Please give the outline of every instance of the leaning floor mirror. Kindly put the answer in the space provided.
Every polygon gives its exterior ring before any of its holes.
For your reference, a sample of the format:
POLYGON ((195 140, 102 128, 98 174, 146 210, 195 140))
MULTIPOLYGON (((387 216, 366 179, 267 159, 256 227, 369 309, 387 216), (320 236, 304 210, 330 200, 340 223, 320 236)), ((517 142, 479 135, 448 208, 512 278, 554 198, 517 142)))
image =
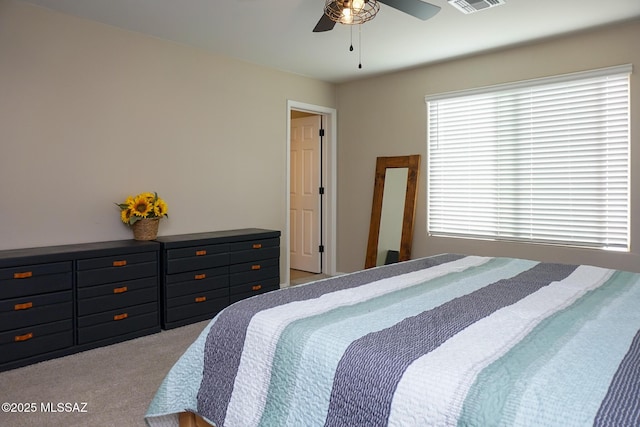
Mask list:
POLYGON ((417 193, 417 187, 420 165, 420 155, 411 155, 407 156, 385 157, 377 157, 370 227, 365 264, 365 268, 369 268, 410 259, 413 236, 413 230, 417 193))

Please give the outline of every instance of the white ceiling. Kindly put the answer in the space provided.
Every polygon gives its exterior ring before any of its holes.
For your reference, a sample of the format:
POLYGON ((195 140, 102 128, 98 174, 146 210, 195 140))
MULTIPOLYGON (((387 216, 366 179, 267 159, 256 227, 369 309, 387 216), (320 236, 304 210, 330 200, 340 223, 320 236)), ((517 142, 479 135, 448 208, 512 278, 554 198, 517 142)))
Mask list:
POLYGON ((442 9, 434 18, 423 21, 382 4, 378 16, 361 26, 362 50, 358 50, 358 28, 339 24, 330 32, 313 34, 312 30, 322 14, 325 0, 28 0, 28 2, 65 13, 83 17, 121 28, 198 47, 219 54, 274 68, 331 82, 342 82, 491 49, 517 44, 592 27, 640 17, 640 0, 506 0, 506 4, 471 14, 465 15, 443 0, 429 0, 442 9), (352 28, 354 51, 349 51, 352 28), (358 69, 360 51, 363 68, 358 69))

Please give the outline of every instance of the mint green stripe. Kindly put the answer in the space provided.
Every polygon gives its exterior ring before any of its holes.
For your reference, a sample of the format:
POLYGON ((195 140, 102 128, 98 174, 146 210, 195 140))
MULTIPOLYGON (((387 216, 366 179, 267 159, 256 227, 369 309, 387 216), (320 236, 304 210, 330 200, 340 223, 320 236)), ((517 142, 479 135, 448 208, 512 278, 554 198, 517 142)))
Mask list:
POLYGON ((424 312, 452 299, 474 291, 498 280, 516 275, 536 265, 534 261, 495 258, 480 266, 469 268, 461 272, 450 273, 436 279, 349 306, 337 308, 328 312, 293 322, 283 332, 276 348, 266 405, 260 426, 309 426, 310 420, 317 421, 318 425, 323 425, 329 403, 333 377, 340 358, 350 343, 368 333, 389 327, 405 318, 424 312))
POLYGON ((587 293, 570 306, 541 321, 525 338, 501 358, 482 371, 468 393, 458 422, 459 426, 475 425, 498 426, 572 426, 591 425, 611 380, 631 341, 640 326, 640 275, 626 272, 617 272, 599 288, 587 293))

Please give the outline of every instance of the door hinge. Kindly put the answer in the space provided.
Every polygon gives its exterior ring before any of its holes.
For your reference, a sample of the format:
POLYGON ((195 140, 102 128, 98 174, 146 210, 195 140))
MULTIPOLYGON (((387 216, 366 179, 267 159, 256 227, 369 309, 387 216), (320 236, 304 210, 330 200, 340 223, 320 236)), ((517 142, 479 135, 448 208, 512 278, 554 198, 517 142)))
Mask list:
POLYGON ((319 130, 319 135, 320 137, 324 137, 325 135, 325 130, 321 128, 319 130))
POLYGON ((319 187, 319 194, 321 195, 325 194, 325 188, 323 187, 319 187))
POLYGON ((320 253, 324 253, 324 245, 319 245, 319 251, 320 253))

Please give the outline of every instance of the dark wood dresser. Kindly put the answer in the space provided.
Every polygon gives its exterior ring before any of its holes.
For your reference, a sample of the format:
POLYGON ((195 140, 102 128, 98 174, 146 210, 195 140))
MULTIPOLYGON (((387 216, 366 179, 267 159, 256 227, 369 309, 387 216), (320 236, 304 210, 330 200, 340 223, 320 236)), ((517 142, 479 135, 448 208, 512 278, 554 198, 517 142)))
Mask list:
POLYGON ((126 340, 160 331, 159 266, 159 244, 155 242, 126 241, 116 241, 0 251, 0 372, 40 361, 126 340))
POLYGON ((280 231, 253 228, 159 237, 156 242, 128 240, 32 248, 0 251, 0 371, 6 370, 130 339, 195 322, 212 318, 221 310, 235 301, 279 288, 280 231))
POLYGON ((280 277, 279 273, 280 231, 250 228, 242 229, 158 237, 157 241, 161 244, 162 272, 161 276, 162 326, 165 330, 212 318, 221 310, 232 303, 251 296, 279 288, 280 277))

